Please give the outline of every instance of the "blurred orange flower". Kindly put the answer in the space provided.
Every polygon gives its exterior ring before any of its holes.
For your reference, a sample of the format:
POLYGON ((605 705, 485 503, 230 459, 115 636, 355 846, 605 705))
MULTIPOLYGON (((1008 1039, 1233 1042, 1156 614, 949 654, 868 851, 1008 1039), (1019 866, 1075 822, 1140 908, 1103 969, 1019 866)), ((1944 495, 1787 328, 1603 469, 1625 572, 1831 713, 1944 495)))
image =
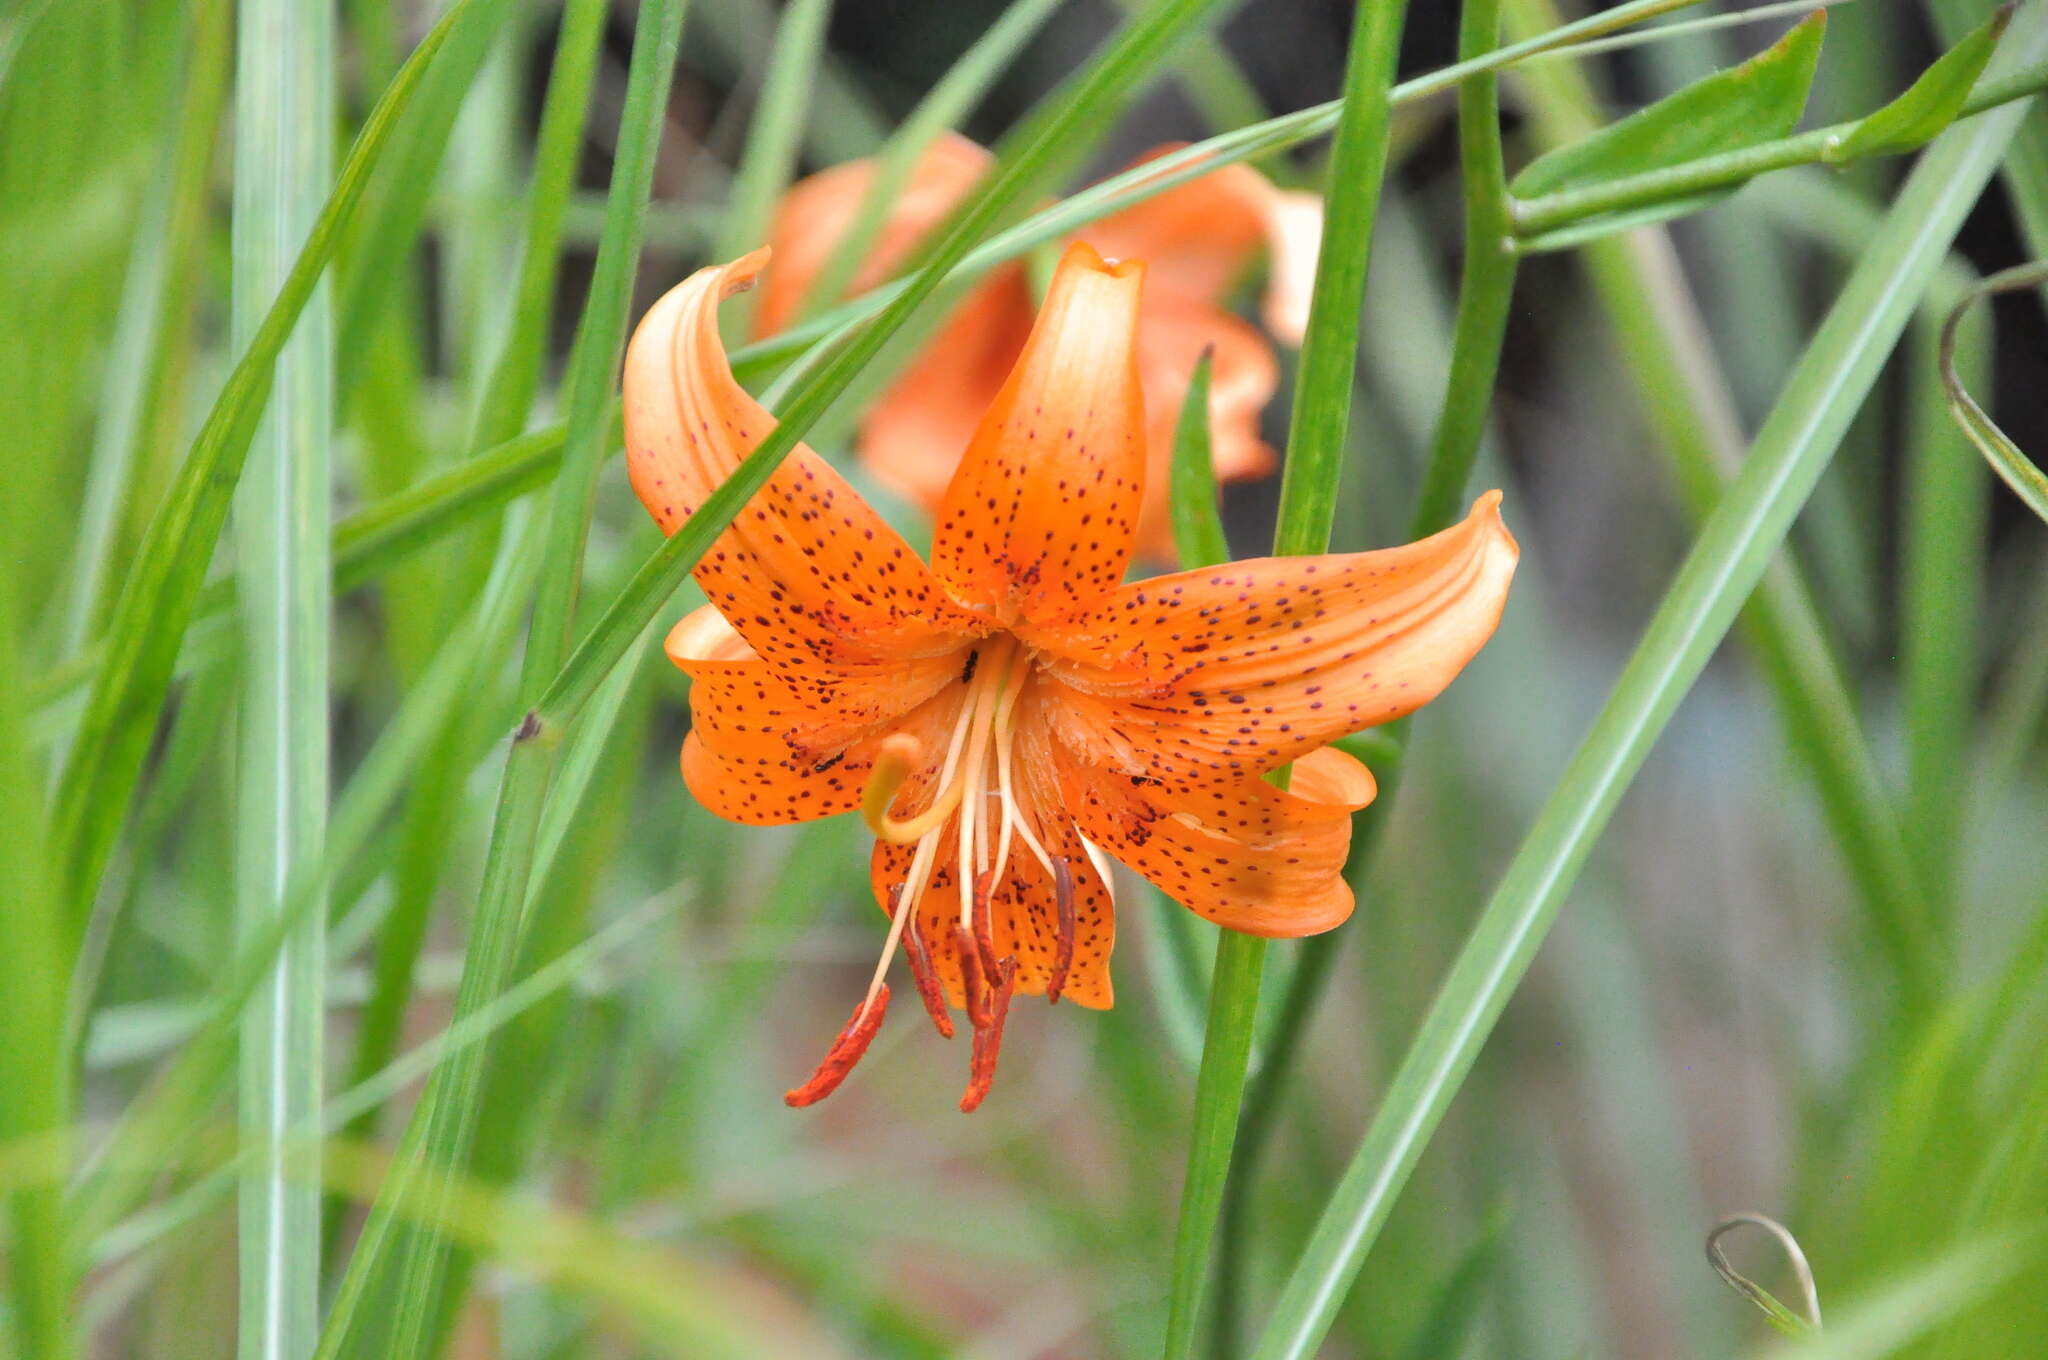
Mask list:
MULTIPOLYGON (((1174 428, 1197 359, 1206 348, 1215 348, 1210 407, 1213 460, 1219 482, 1268 476, 1278 461, 1259 433, 1260 414, 1278 384, 1274 351, 1256 329, 1222 307, 1226 298, 1262 250, 1270 256, 1262 316, 1267 330, 1291 346, 1301 343, 1322 223, 1322 201, 1315 194, 1280 190, 1249 166, 1227 165, 1092 224, 1085 238, 1107 257, 1145 260, 1149 277, 1139 325, 1138 365, 1145 394, 1153 492, 1139 510, 1139 552, 1154 561, 1174 560, 1165 484, 1174 428)), ((937 510, 968 440, 1008 376, 1032 328, 1033 296, 1022 264, 997 268, 960 304, 941 330, 865 418, 858 435, 858 454, 878 480, 929 510, 937 510)), ((755 324, 766 335, 790 324, 857 213, 876 171, 865 159, 823 171, 792 186, 779 205, 769 237, 779 265, 765 284, 755 324)), ((863 291, 890 277, 919 243, 968 195, 993 161, 990 152, 950 132, 932 143, 892 204, 850 286, 863 291)))
MULTIPOLYGON (((682 774, 705 807, 743 824, 787 824, 860 809, 877 835, 870 878, 891 927, 869 991, 812 1080, 787 1094, 799 1106, 829 1094, 860 1056, 888 1005, 883 978, 900 943, 935 1026, 951 1036, 950 1008, 964 1008, 975 1033, 965 1110, 987 1094, 1010 1000, 1020 992, 1108 1007, 1114 919, 1110 855, 1218 925, 1267 936, 1311 935, 1343 922, 1354 902, 1342 875, 1353 813, 1375 795, 1366 767, 1326 743, 1409 712, 1439 693, 1494 631, 1518 555, 1489 492, 1461 524, 1413 545, 1368 553, 1254 560, 1121 584, 1134 547, 1148 475, 1139 336, 1142 264, 1108 264, 1088 245, 1069 246, 1015 367, 987 407, 941 500, 929 566, 821 459, 800 444, 694 569, 709 600, 670 633, 666 652, 693 680, 682 774), (1293 784, 1284 792, 1259 776, 1292 762, 1293 784)), ((624 377, 631 482, 664 531, 673 532, 773 427, 773 418, 734 381, 716 328, 719 299, 754 282, 768 251, 695 274, 654 306, 632 339, 624 377)))

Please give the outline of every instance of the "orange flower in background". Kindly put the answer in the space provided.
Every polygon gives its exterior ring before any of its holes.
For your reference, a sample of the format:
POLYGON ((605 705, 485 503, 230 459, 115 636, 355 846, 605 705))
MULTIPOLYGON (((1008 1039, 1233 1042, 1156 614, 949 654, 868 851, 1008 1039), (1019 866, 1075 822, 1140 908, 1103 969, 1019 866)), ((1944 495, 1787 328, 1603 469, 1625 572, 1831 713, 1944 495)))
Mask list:
MULTIPOLYGON (((1145 260, 1149 273, 1138 332, 1137 361, 1144 391, 1152 488, 1140 508, 1138 551, 1151 560, 1172 561, 1174 554, 1165 488, 1172 435, 1194 367, 1204 349, 1215 349, 1210 408, 1213 459, 1219 482, 1270 475, 1278 459, 1259 434, 1259 416, 1278 385, 1278 365, 1264 336, 1221 305, 1261 251, 1270 259, 1262 318, 1268 330, 1291 346, 1301 343, 1322 222, 1320 197, 1280 190, 1249 166, 1228 165, 1108 217, 1087 229, 1087 240, 1108 257, 1145 260)), ((858 454, 877 479, 926 509, 937 511, 963 450, 1015 364, 1033 325, 1033 298, 1024 266, 1012 263, 989 273, 865 418, 858 435, 858 454)), ((823 171, 792 186, 779 205, 769 237, 778 265, 765 284, 755 324, 763 335, 787 327, 857 213, 876 171, 865 159, 823 171)), ((890 278, 916 246, 969 194, 994 160, 985 149, 950 132, 931 144, 890 209, 851 286, 862 291, 890 278)))
MULTIPOLYGON (((1354 903, 1342 876, 1352 813, 1374 797, 1372 775, 1330 740, 1405 715, 1439 693, 1494 631, 1518 555, 1489 492, 1460 525, 1412 545, 1368 553, 1252 560, 1125 584, 1147 482, 1147 410, 1140 386, 1140 263, 1111 264, 1080 243, 1067 248, 1021 356, 982 417, 941 500, 929 566, 820 458, 800 444, 694 570, 710 602, 674 627, 666 651, 693 680, 682 774, 706 808, 743 824, 788 824, 860 809, 875 832, 872 890, 892 923, 868 993, 813 1078, 786 1098, 807 1105, 838 1086, 880 1024, 890 995, 883 979, 900 943, 934 1025, 949 1037, 959 1008, 975 1030, 965 1110, 987 1094, 1010 1001, 1023 993, 1108 1007, 1115 908, 1108 857, 1119 859, 1206 919, 1267 937, 1311 935, 1343 922, 1354 903), (1292 762, 1285 792, 1260 777, 1292 762)), ((634 335, 625 366, 626 445, 633 486, 665 532, 674 532, 775 424, 732 377, 717 329, 718 301, 753 282, 768 251, 697 273, 654 305, 634 335)))

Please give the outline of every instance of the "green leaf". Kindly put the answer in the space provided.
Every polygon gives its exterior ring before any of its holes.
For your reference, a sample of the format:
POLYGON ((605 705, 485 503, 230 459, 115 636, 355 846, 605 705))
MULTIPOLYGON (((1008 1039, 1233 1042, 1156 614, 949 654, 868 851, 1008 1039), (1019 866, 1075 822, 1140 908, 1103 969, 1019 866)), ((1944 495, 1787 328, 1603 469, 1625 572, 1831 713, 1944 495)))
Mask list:
POLYGON ((53 819, 63 898, 70 904, 74 942, 136 785, 152 733, 228 511, 230 499, 271 389, 276 360, 329 261, 425 72, 458 24, 496 22, 505 8, 504 0, 460 0, 415 50, 366 121, 336 181, 335 188, 271 308, 224 387, 148 531, 105 631, 112 644, 95 678, 75 747, 58 786, 53 819))
POLYGON ((1604 213, 1570 225, 1519 240, 1514 244, 1517 255, 1530 255, 1571 249, 1619 232, 1652 225, 1693 213, 1712 206, 1733 194, 1738 185, 1670 198, 1629 209, 1604 213))
POLYGON ((1511 190, 1518 198, 1551 193, 1635 174, 1780 138, 1792 132, 1803 112, 1815 72, 1826 22, 1824 13, 1817 12, 1790 30, 1776 45, 1748 61, 1705 78, 1571 145, 1537 158, 1512 179, 1511 190))
POLYGON ((1847 134, 1831 142, 1822 157, 1829 163, 1840 163, 1868 156, 1898 154, 1924 145, 1957 118, 2011 19, 2013 5, 2008 3, 1931 65, 1902 95, 1854 124, 1847 134))
POLYGON ((1204 351, 1191 376, 1176 429, 1170 480, 1170 504, 1175 546, 1182 569, 1216 565, 1229 559, 1229 550, 1219 515, 1208 410, 1214 349, 1204 351))
MULTIPOLYGON (((1922 159, 1792 374, 1734 481, 1705 525, 1598 718, 1556 784, 1432 1004, 1281 1295, 1253 1355, 1256 1360, 1305 1360, 1319 1348, 1393 1206, 1520 979, 1525 975, 1618 801, 1774 558, 1967 214, 1995 170, 2024 110, 1997 112, 1941 141, 1922 159)), ((2030 56, 2048 45, 2048 25, 2033 21, 2023 50, 2030 56)))

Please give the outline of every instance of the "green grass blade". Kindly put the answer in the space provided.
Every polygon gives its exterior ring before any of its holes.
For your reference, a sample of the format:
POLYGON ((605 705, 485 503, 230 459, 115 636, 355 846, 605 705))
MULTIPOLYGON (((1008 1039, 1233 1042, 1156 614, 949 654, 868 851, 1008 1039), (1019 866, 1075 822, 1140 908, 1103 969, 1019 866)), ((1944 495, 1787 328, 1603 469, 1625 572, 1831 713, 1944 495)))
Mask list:
POLYGON ((1341 115, 1336 130, 1326 197, 1325 224, 1295 387, 1274 543, 1274 555, 1304 555, 1327 551, 1334 515, 1355 377, 1357 335, 1372 234, 1387 157, 1391 91, 1406 3, 1368 0, 1355 23, 1341 115))
MULTIPOLYGON (((1901 669, 1908 761, 1905 827, 1934 907, 1947 907, 1966 830, 1962 818, 1968 802, 1970 745, 1983 665, 1981 646, 1988 497, 1986 471, 1967 439, 1949 420, 1938 355, 1938 326, 1924 317, 1915 327, 1908 347, 1910 373, 1905 425, 1908 488, 1905 493, 1900 595, 1901 669)), ((1957 362, 1981 386, 1989 370, 1988 347, 1982 326, 1958 332, 1957 362)))
MULTIPOLYGON (((1924 157, 1802 358, 1733 484, 1703 529, 1605 707, 1559 781, 1450 972, 1296 1267, 1254 1353, 1258 1360, 1307 1357, 1318 1347, 1398 1194, 1541 941, 1613 807, 1767 566, 1942 259, 1961 220, 1992 174, 2022 110, 2003 110, 1944 136, 1924 157)), ((2048 46, 2048 11, 2037 6, 2015 25, 2008 42, 2032 59, 2048 46)))
POLYGON ((1204 352, 1190 376, 1176 428, 1170 483, 1172 525, 1179 563, 1185 570, 1229 561, 1230 552, 1220 518, 1208 414, 1213 352, 1204 352))
MULTIPOLYGON (((1461 510, 1469 477, 1487 427, 1517 269, 1500 126, 1498 80, 1491 72, 1466 79, 1458 88, 1458 128, 1465 211, 1462 266, 1449 375, 1427 463, 1410 520, 1410 538, 1420 538, 1450 525, 1461 510)), ((1498 0, 1465 0, 1461 10, 1460 57, 1474 58, 1498 46, 1501 13, 1498 0)))
MULTIPOLYGON (((766 241, 774 206, 794 176, 803 129, 822 56, 833 0, 790 0, 779 21, 742 156, 731 185, 714 247, 715 259, 734 259, 766 241)), ((735 297, 723 311, 721 326, 730 341, 751 332, 753 294, 735 297)))
POLYGON ((199 233, 209 188, 207 179, 227 88, 229 8, 224 2, 193 6, 189 50, 190 70, 179 100, 175 131, 137 228, 107 364, 68 588, 69 597, 60 644, 63 655, 74 654, 87 643, 102 607, 108 573, 120 560, 114 546, 168 358, 164 351, 175 336, 177 319, 173 275, 186 266, 199 233))
MULTIPOLYGON (((1745 617, 1745 636, 1779 705, 1793 752, 1809 772, 1835 840, 1893 971, 1917 994, 1937 953, 1927 935, 1932 919, 1889 793, 1864 736, 1856 704, 1813 595, 1790 558, 1771 566, 1745 617)), ((1696 520, 1705 520, 1741 456, 1741 419, 1715 365, 1676 256, 1667 237, 1644 235, 1592 243, 1584 254, 1588 269, 1677 489, 1696 520)), ((1528 85, 1539 138, 1556 142, 1569 141, 1597 122, 1596 99, 1579 73, 1562 67, 1530 72, 1528 85)), ((1549 5, 1520 5, 1519 21, 1532 25, 1549 18, 1549 5)))
POLYGON ((96 674, 74 747, 60 778, 53 817, 59 860, 59 891, 69 907, 74 943, 138 780, 144 756, 258 419, 270 395, 274 363, 303 311, 423 75, 455 25, 491 21, 505 0, 460 0, 417 48, 364 124, 303 250, 201 429, 162 508, 152 521, 108 624, 109 649, 96 674))
MULTIPOLYGON (((522 439, 510 438, 524 424, 540 382, 558 280, 563 223, 584 137, 606 6, 603 0, 574 0, 563 8, 534 155, 519 272, 506 334, 486 377, 472 420, 471 448, 500 443, 508 453, 525 445, 534 455, 501 459, 492 452, 478 453, 440 479, 428 479, 384 503, 382 517, 359 537, 336 536, 342 559, 369 571, 383 552, 405 552, 423 536, 440 536, 451 526, 450 511, 463 502, 481 507, 553 476, 567 431, 561 425, 522 439), (352 546, 365 550, 360 560, 349 553, 352 546)), ((456 812, 474 756, 493 735, 486 710, 451 723, 428 756, 409 796, 389 912, 376 943, 374 990, 362 1016, 352 1070, 360 1080, 383 1068, 395 1053, 412 993, 413 977, 446 861, 443 849, 447 822, 456 812)), ((378 1111, 372 1106, 343 1132, 360 1139, 372 1134, 378 1111)), ((475 683, 485 682, 495 654, 485 650, 475 656, 475 683)), ((477 543, 464 564, 473 572, 489 545, 477 543)), ((340 1231, 337 1211, 329 1233, 340 1231)))
MULTIPOLYGON (((326 288, 316 287, 278 359, 267 412, 252 441, 234 503, 243 642, 236 884, 238 929, 245 939, 284 912, 291 880, 322 856, 328 793, 329 496, 333 406, 334 335, 326 288)), ((244 1360, 304 1355, 318 1329, 320 1217, 317 1185, 288 1170, 284 1138, 294 1125, 316 1116, 323 1092, 325 921, 317 915, 289 935, 245 1016, 241 1032, 240 1127, 259 1151, 244 1173, 239 1199, 239 1347, 244 1360)), ((251 0, 238 9, 233 293, 236 349, 250 350, 292 261, 319 215, 332 174, 335 34, 331 11, 286 0, 251 0)))
POLYGON ((776 428, 673 536, 645 563, 577 647, 536 708, 541 733, 572 719, 599 682, 664 606, 703 552, 902 324, 968 254, 982 232, 1063 164, 1087 127, 1101 127, 1182 38, 1219 6, 1220 0, 1168 0, 1123 30, 1081 75, 1048 98, 1034 137, 1009 154, 969 209, 933 249, 923 269, 891 291, 891 299, 874 321, 858 332, 783 405, 776 428))
MULTIPOLYGON (((566 381, 567 431, 563 464, 549 507, 538 590, 520 680, 522 698, 536 697, 564 653, 582 565, 590 506, 610 425, 609 406, 621 354, 645 214, 685 10, 681 0, 643 5, 638 20, 604 238, 566 381)), ((432 1231, 399 1226, 393 1210, 417 1189, 414 1176, 427 1167, 443 1175, 466 1175, 475 1139, 487 1046, 460 1053, 435 1075, 414 1114, 404 1145, 408 1159, 382 1195, 345 1276, 320 1354, 410 1354, 420 1349, 447 1282, 449 1243, 432 1231)), ((455 1009, 458 1020, 476 1012, 505 988, 517 963, 537 826, 550 772, 549 752, 538 742, 516 742, 504 773, 480 897, 455 1009)))
POLYGON ((875 175, 842 239, 834 247, 803 299, 798 318, 809 315, 819 306, 838 302, 881 231, 893 202, 902 191, 924 150, 944 131, 958 126, 1022 49, 1038 33, 1063 0, 1018 0, 972 45, 910 113, 875 158, 875 175))
MULTIPOLYGON (((57 1056, 63 1053, 67 928, 60 898, 54 890, 42 792, 44 778, 28 742, 16 668, 23 654, 13 579, 0 579, 0 816, 8 829, 9 851, 0 858, 0 892, 7 904, 7 944, 0 951, 0 1066, 0 1147, 33 1149, 35 1160, 61 1170, 69 1163, 70 1064, 57 1056)), ((20 1355, 65 1360, 77 1353, 72 1331, 74 1270, 58 1183, 14 1187, 8 1201, 10 1271, 4 1313, 20 1355)), ((14 536, 16 507, 0 505, 0 526, 14 536)))
MULTIPOLYGON (((1274 555, 1305 555, 1327 551, 1334 521, 1356 374, 1359 324, 1373 231, 1387 161, 1391 98, 1407 0, 1368 0, 1354 19, 1340 116, 1329 170, 1325 221, 1296 385, 1274 542, 1274 555)), ((1226 931, 1219 940, 1193 1113, 1191 1146, 1175 1244, 1165 1351, 1170 1360, 1193 1356, 1214 1239, 1238 1128, 1267 947, 1265 939, 1226 931)))

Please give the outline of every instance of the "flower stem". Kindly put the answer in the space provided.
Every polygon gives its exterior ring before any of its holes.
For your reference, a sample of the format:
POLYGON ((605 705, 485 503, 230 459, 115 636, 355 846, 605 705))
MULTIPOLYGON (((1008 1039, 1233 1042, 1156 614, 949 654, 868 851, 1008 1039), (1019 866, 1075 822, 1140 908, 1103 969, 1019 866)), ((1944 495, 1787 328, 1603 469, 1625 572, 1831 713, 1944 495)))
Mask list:
MULTIPOLYGON (((1326 551, 1334 518, 1354 384, 1361 300, 1387 155, 1391 95, 1405 13, 1405 0, 1372 0, 1360 8, 1354 25, 1330 169, 1325 226, 1297 382, 1274 544, 1275 555, 1305 555, 1326 551)), ((1211 1252, 1237 1134, 1266 949, 1265 940, 1226 932, 1219 942, 1193 1116, 1190 1155, 1176 1239, 1164 1354, 1171 1360, 1184 1360, 1194 1349, 1211 1252)))

